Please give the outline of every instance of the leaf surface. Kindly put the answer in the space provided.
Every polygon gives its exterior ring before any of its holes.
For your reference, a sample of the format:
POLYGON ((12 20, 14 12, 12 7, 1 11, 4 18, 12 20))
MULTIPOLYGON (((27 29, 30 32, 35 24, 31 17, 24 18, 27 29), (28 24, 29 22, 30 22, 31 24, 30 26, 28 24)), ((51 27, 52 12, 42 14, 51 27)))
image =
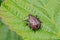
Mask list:
POLYGON ((7 27, 4 23, 1 22, 1 19, 0 21, 0 40, 23 40, 21 36, 17 35, 16 32, 13 31, 8 28, 7 27))
POLYGON ((48 40, 48 39, 52 40, 56 39, 60 39, 60 0, 6 0, 2 5, 0 9, 2 13, 0 13, 0 17, 2 17, 2 21, 7 25, 8 25, 10 29, 14 31, 18 34, 24 37, 22 38, 25 40, 44 40, 44 39, 48 40), (41 19, 42 24, 41 22, 41 27, 38 31, 34 32, 33 30, 28 27, 30 26, 25 24, 27 23, 23 20, 27 19, 29 14, 31 14, 35 16, 36 16, 36 14, 39 19, 40 21, 41 19))

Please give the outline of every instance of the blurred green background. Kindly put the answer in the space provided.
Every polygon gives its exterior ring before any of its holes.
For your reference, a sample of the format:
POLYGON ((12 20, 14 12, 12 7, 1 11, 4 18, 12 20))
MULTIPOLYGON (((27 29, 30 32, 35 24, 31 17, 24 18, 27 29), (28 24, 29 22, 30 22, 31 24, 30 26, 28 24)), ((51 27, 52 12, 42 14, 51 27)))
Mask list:
POLYGON ((0 0, 0 4, 1 8, 0 7, 2 14, 0 15, 2 18, 1 20, 0 18, 0 40, 56 40, 60 39, 60 0, 8 0, 1 5, 1 4, 3 1, 4 0, 0 0), (40 30, 39 28, 39 30, 35 32, 31 29, 30 29, 28 24, 27 26, 25 20, 24 22, 25 18, 27 18, 29 14, 36 16, 36 14, 39 19, 40 21, 41 19, 42 24, 40 25, 42 25, 40 30), (3 18, 3 22, 2 21, 3 18))
MULTIPOLYGON (((7 27, 2 21, 0 18, 0 40, 23 40, 21 36, 17 35, 14 31, 12 31, 9 29, 7 27)), ((1 6, 1 2, 2 4, 3 0, 0 0, 0 8, 1 6)))

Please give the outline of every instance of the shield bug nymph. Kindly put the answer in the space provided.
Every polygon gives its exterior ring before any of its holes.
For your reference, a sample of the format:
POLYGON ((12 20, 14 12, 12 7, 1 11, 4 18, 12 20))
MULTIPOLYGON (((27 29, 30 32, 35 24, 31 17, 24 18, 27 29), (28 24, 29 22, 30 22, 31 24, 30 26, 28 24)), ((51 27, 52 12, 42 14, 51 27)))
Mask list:
POLYGON ((28 19, 30 27, 31 28, 34 30, 38 30, 41 26, 41 21, 36 17, 30 14, 29 15, 29 19, 28 19))

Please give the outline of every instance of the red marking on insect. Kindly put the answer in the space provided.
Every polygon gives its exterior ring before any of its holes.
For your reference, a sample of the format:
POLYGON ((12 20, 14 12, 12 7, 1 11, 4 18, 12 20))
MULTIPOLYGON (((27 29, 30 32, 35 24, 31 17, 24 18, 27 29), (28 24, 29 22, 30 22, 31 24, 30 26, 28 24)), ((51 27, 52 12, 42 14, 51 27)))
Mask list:
POLYGON ((29 23, 30 27, 34 30, 38 30, 41 26, 41 24, 40 20, 36 17, 30 14, 29 17, 29 23))

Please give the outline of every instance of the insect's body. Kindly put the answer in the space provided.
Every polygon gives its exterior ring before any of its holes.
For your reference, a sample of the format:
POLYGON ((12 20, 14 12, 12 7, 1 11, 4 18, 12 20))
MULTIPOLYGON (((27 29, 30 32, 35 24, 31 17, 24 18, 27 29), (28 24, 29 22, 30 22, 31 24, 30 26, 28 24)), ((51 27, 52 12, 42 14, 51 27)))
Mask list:
POLYGON ((38 30, 40 28, 41 24, 40 20, 34 16, 33 15, 29 15, 29 23, 30 27, 34 30, 38 30))

